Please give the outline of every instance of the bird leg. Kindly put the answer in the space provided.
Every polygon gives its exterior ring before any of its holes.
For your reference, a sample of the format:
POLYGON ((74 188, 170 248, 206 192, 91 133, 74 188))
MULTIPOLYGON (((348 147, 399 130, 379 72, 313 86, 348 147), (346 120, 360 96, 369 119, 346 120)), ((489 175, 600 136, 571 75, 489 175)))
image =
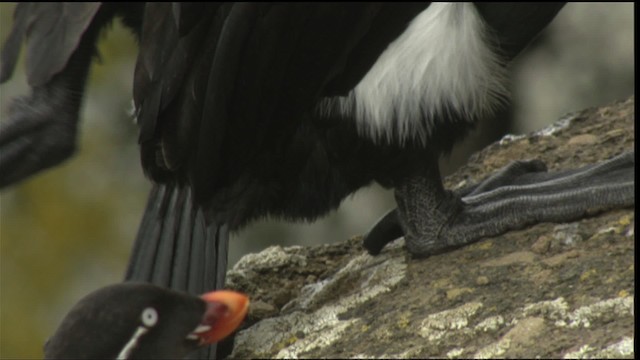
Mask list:
POLYGON ((9 108, 7 119, 0 124, 0 188, 16 183, 40 171, 56 165, 70 157, 75 150, 79 113, 88 72, 95 52, 95 43, 98 37, 99 26, 95 25, 83 37, 78 47, 70 57, 64 69, 42 85, 33 86, 31 95, 15 99, 9 108))
POLYGON ((564 222, 578 219, 582 216, 614 208, 633 206, 635 202, 634 188, 635 152, 628 152, 604 162, 575 169, 548 173, 543 163, 537 160, 514 162, 480 183, 455 191, 444 190, 435 160, 428 165, 429 172, 424 175, 415 175, 407 177, 396 186, 395 195, 398 207, 384 216, 365 237, 364 245, 370 253, 376 254, 389 242, 404 234, 408 251, 417 256, 427 256, 444 252, 452 248, 460 247, 486 237, 494 236, 540 222, 564 222))

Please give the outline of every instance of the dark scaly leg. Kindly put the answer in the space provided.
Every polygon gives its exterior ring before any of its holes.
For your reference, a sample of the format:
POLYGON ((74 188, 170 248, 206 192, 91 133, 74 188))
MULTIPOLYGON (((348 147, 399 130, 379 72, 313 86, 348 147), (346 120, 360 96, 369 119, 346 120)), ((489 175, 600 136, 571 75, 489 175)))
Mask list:
POLYGON ((537 160, 514 162, 478 184, 454 192, 443 189, 436 161, 431 161, 421 174, 408 177, 397 186, 395 196, 399 207, 383 217, 365 237, 365 246, 370 253, 376 254, 389 242, 396 238, 398 234, 404 234, 408 250, 416 256, 428 256, 471 243, 485 237, 494 236, 538 222, 563 222, 575 220, 584 215, 614 208, 632 206, 635 202, 634 187, 635 155, 630 151, 604 162, 575 169, 547 173, 543 164, 537 160))

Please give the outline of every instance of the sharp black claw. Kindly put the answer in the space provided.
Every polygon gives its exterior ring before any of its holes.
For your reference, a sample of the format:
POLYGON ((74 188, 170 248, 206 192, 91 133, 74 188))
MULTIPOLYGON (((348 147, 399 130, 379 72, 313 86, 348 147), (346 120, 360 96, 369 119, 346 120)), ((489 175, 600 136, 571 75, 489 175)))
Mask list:
POLYGON ((397 209, 393 209, 383 216, 364 237, 363 245, 370 255, 378 255, 387 244, 400 237, 404 236, 397 213, 397 209))

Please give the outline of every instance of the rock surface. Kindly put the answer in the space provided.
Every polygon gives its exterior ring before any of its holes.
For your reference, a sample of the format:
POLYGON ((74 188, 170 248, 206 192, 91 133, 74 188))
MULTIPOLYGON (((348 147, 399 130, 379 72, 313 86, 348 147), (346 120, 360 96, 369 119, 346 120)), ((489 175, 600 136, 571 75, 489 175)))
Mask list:
MULTIPOLYGON (((244 256, 229 274, 228 286, 248 293, 253 301, 246 328, 238 333, 232 357, 291 358, 299 357, 364 358, 460 357, 465 358, 521 357, 534 358, 634 357, 634 209, 620 209, 566 224, 544 223, 484 240, 469 246, 425 259, 412 259, 400 238, 374 258, 362 250, 360 237, 335 244, 309 248, 297 247, 271 247, 260 253, 244 256)), ((625 101, 570 114, 552 126, 528 136, 509 136, 472 157, 468 164, 446 180, 446 185, 454 188, 480 179, 514 160, 529 159, 534 155, 544 161, 551 170, 577 167, 609 158, 634 148, 634 97, 625 101)))

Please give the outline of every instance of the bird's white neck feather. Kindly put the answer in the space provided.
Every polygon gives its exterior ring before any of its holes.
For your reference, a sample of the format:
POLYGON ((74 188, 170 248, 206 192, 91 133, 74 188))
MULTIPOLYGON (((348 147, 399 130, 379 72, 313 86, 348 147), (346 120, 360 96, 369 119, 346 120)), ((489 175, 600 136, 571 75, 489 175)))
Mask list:
POLYGON ((326 99, 320 104, 320 111, 331 113, 335 112, 355 118, 360 133, 377 141, 384 140, 403 143, 409 139, 417 139, 426 144, 438 122, 453 120, 475 122, 479 117, 489 115, 506 95, 506 73, 500 58, 493 50, 488 38, 488 30, 475 6, 470 3, 433 3, 413 20, 403 34, 387 47, 370 70, 353 90, 345 97, 326 99))
POLYGON ((135 348, 138 344, 140 337, 145 334, 149 330, 145 327, 139 326, 136 331, 131 338, 123 348, 117 356, 116 359, 120 360, 124 360, 128 359, 131 353, 135 348))

